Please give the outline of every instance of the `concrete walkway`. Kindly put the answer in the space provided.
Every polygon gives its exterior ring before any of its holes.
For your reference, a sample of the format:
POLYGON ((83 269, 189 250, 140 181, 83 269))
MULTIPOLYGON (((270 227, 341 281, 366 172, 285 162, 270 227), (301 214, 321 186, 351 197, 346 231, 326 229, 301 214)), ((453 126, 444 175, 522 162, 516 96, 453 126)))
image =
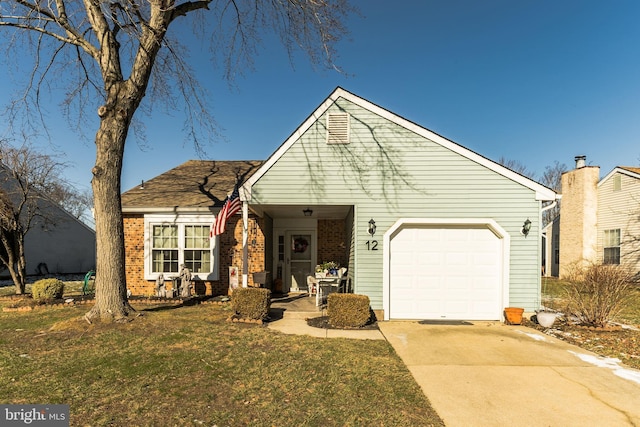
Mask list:
POLYGON ((495 322, 467 322, 445 325, 403 321, 379 322, 379 328, 409 369, 436 411, 449 427, 480 426, 484 427, 516 425, 521 426, 640 426, 640 371, 622 367, 613 359, 606 359, 531 329, 519 326, 508 326, 495 322))
POLYGON ((288 334, 305 335, 321 338, 339 338, 385 340, 382 334, 378 329, 366 330, 354 330, 326 329, 309 326, 306 321, 307 318, 311 318, 320 317, 326 314, 321 307, 315 307, 315 297, 310 297, 304 293, 300 295, 296 295, 272 302, 270 314, 274 319, 268 323, 268 328, 288 334))

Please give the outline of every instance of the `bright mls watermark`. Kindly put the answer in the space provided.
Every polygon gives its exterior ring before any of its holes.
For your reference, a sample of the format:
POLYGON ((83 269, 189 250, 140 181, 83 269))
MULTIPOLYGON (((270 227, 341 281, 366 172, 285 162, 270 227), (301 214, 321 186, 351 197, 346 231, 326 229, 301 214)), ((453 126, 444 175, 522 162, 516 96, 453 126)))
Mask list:
POLYGON ((58 427, 69 427, 69 414, 70 412, 69 405, 12 405, 0 404, 0 426, 22 426, 26 425, 35 426, 58 427))

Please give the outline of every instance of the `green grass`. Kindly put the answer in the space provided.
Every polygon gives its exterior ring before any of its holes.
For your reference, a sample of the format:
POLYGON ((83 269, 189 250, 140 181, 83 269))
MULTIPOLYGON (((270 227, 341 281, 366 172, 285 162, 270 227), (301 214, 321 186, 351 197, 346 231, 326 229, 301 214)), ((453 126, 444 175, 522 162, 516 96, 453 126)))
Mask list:
POLYGON ((82 318, 88 306, 0 313, 0 395, 3 403, 62 403, 71 405, 71 425, 152 426, 156 425, 261 426, 286 425, 304 426, 361 425, 387 426, 444 425, 388 342, 339 339, 323 339, 282 334, 261 326, 225 322, 230 313, 225 306, 201 305, 178 308, 138 307, 141 316, 126 324, 88 324, 82 318))
MULTIPOLYGON (((69 297, 82 295, 83 281, 65 281, 65 288, 64 293, 65 297, 69 297)), ((16 286, 12 285, 0 287, 0 297, 14 295, 15 293, 15 287, 16 286)), ((29 295, 31 294, 31 285, 36 280, 30 280, 26 285, 25 293, 29 295)))

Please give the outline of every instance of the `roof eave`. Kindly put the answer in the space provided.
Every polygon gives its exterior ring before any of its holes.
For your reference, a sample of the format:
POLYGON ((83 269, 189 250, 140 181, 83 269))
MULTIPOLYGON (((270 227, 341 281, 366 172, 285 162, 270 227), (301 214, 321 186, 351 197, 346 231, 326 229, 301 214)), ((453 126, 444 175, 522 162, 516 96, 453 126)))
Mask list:
POLYGON ((160 207, 138 206, 131 206, 129 207, 123 207, 121 212, 130 214, 133 213, 145 214, 156 213, 209 213, 213 214, 218 212, 220 209, 220 207, 182 207, 178 206, 170 207, 160 207))

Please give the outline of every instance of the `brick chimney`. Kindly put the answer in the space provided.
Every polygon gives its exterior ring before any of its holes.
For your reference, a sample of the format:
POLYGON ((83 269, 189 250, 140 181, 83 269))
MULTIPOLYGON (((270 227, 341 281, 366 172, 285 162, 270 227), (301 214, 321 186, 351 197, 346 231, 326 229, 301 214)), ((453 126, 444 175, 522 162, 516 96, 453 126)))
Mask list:
POLYGON ((597 209, 598 205, 597 186, 599 179, 599 166, 586 166, 586 156, 575 156, 576 168, 563 174, 561 180, 562 197, 560 211, 560 277, 566 276, 568 270, 574 263, 584 263, 596 260, 597 242, 597 209))

